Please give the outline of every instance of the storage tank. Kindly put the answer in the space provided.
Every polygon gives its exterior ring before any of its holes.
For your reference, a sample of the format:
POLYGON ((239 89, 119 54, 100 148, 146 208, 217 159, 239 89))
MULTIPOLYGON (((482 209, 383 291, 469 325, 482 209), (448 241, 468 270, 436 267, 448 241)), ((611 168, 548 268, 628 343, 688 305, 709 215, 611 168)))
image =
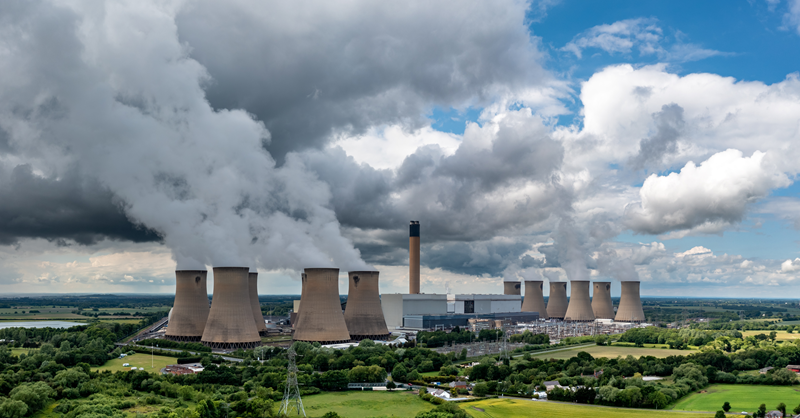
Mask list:
POLYGON ((531 280, 529 281, 525 281, 525 295, 521 309, 522 312, 538 312, 540 319, 547 319, 548 315, 543 298, 543 281, 535 281, 531 280))
POLYGON ((502 284, 504 284, 504 295, 521 295, 521 283, 517 281, 506 281, 502 284))
POLYGON ((614 319, 615 314, 614 313, 610 292, 611 282, 594 282, 593 286, 592 307, 594 314, 597 319, 614 319))
POLYGON ((377 340, 386 340, 390 334, 384 317, 379 294, 379 271, 350 271, 348 275, 349 288, 346 308, 344 313, 344 317, 351 339, 356 340, 368 339, 377 340))
POLYGON ((176 270, 176 291, 174 304, 170 314, 169 321, 165 334, 166 338, 174 341, 197 342, 201 340, 209 313, 209 301, 207 291, 207 270, 176 270))
POLYGON ((347 327, 341 307, 338 290, 338 268, 306 268, 303 280, 299 315, 293 339, 297 341, 319 342, 327 344, 347 342, 351 339, 347 327))
POLYGON ((573 280, 569 282, 571 290, 568 307, 564 319, 568 321, 583 322, 594 321, 595 317, 592 309, 589 291, 590 289, 590 282, 581 280, 573 280))
POLYGON ((258 290, 257 286, 258 276, 258 272, 249 272, 249 293, 250 303, 257 330, 261 336, 266 336, 267 330, 261 309, 260 303, 258 299, 258 290))
POLYGON ((550 282, 550 292, 547 307, 547 314, 550 319, 564 319, 568 307, 567 298, 567 282, 550 282))
POLYGON ((645 318, 640 297, 640 282, 636 281, 623 281, 621 283, 622 289, 620 301, 615 319, 618 322, 644 322, 645 318))
POLYGON ((261 340, 254 320, 250 297, 249 277, 249 267, 214 267, 214 291, 210 311, 201 342, 209 347, 220 349, 254 348, 260 345, 261 340))

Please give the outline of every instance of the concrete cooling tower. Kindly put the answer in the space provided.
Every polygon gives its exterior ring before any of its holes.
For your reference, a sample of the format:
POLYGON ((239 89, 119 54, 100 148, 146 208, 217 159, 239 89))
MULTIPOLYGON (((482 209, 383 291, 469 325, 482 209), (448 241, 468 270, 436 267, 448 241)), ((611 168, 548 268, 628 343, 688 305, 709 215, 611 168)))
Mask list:
POLYGON ((306 268, 303 280, 300 307, 298 318, 298 323, 295 329, 294 340, 298 341, 317 342, 328 344, 346 342, 351 340, 341 307, 338 288, 338 268, 306 268))
POLYGON ((543 297, 543 281, 525 281, 525 295, 521 309, 522 312, 538 312, 540 319, 547 319, 548 316, 543 297))
POLYGON ((254 319, 258 333, 263 336, 267 335, 267 330, 261 309, 260 303, 258 299, 258 290, 257 288, 258 272, 250 272, 248 276, 249 288, 249 297, 254 319))
POLYGON ((590 288, 590 281, 572 280, 570 283, 571 290, 568 307, 564 319, 568 321, 577 321, 586 322, 595 320, 595 316, 591 304, 589 292, 590 288))
POLYGON ((261 340, 255 322, 250 298, 249 271, 249 267, 214 267, 214 290, 211 308, 201 341, 204 344, 213 348, 222 349, 253 348, 261 344, 261 340))
POLYGON ((550 292, 547 307, 547 317, 554 319, 563 319, 566 313, 568 304, 567 301, 567 294, 566 290, 567 286, 567 282, 550 282, 550 292))
POLYGON ((385 340, 390 335, 384 317, 379 294, 379 271, 351 271, 349 275, 349 284, 348 297, 344 317, 351 339, 358 340, 366 339, 379 340, 385 340))
POLYGON ((636 281, 621 281, 622 291, 620 301, 615 319, 615 321, 622 322, 644 322, 645 318, 640 297, 640 282, 636 281))
POLYGON ((521 295, 521 284, 520 282, 512 281, 506 281, 502 284, 504 284, 504 295, 521 295))
POLYGON ((613 303, 612 302, 610 292, 611 282, 594 282, 593 285, 592 308, 594 314, 597 319, 614 319, 613 303))
POLYGON ((209 303, 207 291, 207 270, 177 270, 176 275, 176 292, 174 304, 170 316, 165 336, 171 340, 178 341, 197 342, 201 339, 209 313, 209 303))
POLYGON ((420 294, 420 228, 419 221, 410 221, 409 238, 409 294, 420 294))

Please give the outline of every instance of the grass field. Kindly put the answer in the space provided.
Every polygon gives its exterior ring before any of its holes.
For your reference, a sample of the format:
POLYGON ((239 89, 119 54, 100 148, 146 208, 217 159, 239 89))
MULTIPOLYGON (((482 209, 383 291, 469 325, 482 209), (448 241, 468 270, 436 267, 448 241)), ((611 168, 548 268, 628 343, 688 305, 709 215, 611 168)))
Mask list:
POLYGON ((790 410, 800 403, 800 387, 794 386, 731 385, 711 385, 705 389, 705 393, 693 393, 679 400, 671 409, 677 410, 700 411, 714 411, 719 410, 724 402, 729 401, 732 407, 731 412, 737 412, 746 411, 751 413, 757 409, 760 404, 764 403, 769 410, 773 410, 780 402, 784 402, 790 410))
POLYGON ((302 399, 305 410, 309 417, 320 417, 329 411, 333 411, 343 417, 351 418, 414 417, 417 413, 433 409, 433 405, 420 399, 408 391, 387 392, 383 391, 348 391, 344 392, 328 392, 316 395, 306 396, 302 399))
POLYGON ((477 418, 500 417, 506 418, 517 417, 521 418, 534 417, 563 418, 585 417, 600 418, 636 418, 640 417, 657 418, 709 418, 709 414, 697 414, 678 412, 650 410, 646 411, 622 408, 600 407, 563 403, 531 401, 519 399, 498 398, 472 402, 460 403, 459 406, 472 416, 477 418))
POLYGON ((594 346, 585 347, 539 354, 532 354, 533 357, 548 359, 568 359, 577 355, 578 352, 584 351, 590 354, 595 358, 600 357, 615 358, 619 356, 626 357, 624 356, 631 355, 637 358, 643 356, 651 356, 659 358, 664 358, 673 355, 688 355, 697 351, 691 350, 681 350, 654 348, 640 348, 624 346, 594 346))
MULTIPOLYGON (((800 338, 800 334, 796 333, 789 334, 788 332, 784 331, 773 331, 777 333, 776 341, 783 341, 792 340, 800 338)), ((760 334, 764 334, 768 336, 771 331, 767 330, 750 330, 748 331, 742 331, 743 337, 754 336, 760 334)))
POLYGON ((160 369, 168 365, 177 363, 177 358, 166 356, 153 356, 153 361, 154 367, 151 369, 151 355, 141 353, 137 353, 120 359, 113 359, 106 362, 103 366, 97 367, 93 367, 92 370, 102 371, 109 370, 113 372, 118 371, 128 371, 132 367, 142 367, 149 372, 159 373, 160 369), (121 366, 125 363, 129 363, 131 365, 127 367, 121 366))

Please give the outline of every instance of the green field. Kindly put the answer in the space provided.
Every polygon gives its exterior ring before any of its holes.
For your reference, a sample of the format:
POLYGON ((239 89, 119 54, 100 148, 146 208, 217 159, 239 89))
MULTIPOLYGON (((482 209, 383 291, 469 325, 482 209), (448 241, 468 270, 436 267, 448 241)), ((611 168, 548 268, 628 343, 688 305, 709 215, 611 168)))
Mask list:
POLYGON ((631 355, 637 358, 643 356, 651 356, 659 358, 664 358, 673 355, 688 355, 697 352, 696 350, 680 350, 656 348, 640 348, 624 346, 599 346, 595 345, 586 347, 551 352, 531 355, 534 357, 545 359, 568 359, 577 355, 578 352, 584 351, 596 358, 600 357, 615 358, 619 356, 626 357, 624 356, 631 355))
POLYGON ((661 418, 709 418, 709 414, 696 414, 680 412, 629 409, 608 407, 599 407, 566 403, 544 402, 506 398, 498 398, 472 402, 460 403, 459 406, 472 416, 477 418, 500 417, 506 418, 517 417, 521 418, 534 417, 563 418, 585 417, 598 418, 632 418, 636 417, 661 418))
POLYGON ((679 400, 671 409, 677 410, 700 411, 714 411, 719 410, 724 402, 730 402, 732 407, 731 412, 737 412, 746 411, 751 413, 757 409, 760 404, 764 403, 769 410, 773 410, 781 401, 787 405, 789 411, 800 403, 800 386, 772 386, 750 385, 711 385, 700 393, 693 393, 679 400))
POLYGON ((103 366, 97 367, 93 367, 92 370, 102 371, 109 370, 113 372, 118 371, 128 371, 132 367, 142 367, 149 372, 160 373, 160 369, 168 365, 177 363, 177 358, 173 357, 156 355, 152 357, 154 367, 151 367, 151 355, 141 353, 137 353, 120 359, 113 359, 106 362, 103 366), (121 366, 125 363, 129 363, 131 365, 127 367, 121 366))
MULTIPOLYGON (((775 331, 777 334, 776 341, 785 341, 792 340, 800 338, 800 334, 796 333, 789 334, 788 332, 784 331, 775 331)), ((748 331, 742 331, 743 337, 754 336, 760 334, 764 334, 768 336, 772 331, 766 330, 750 330, 748 331)))
POLYGON ((413 417, 419 412, 430 410, 434 407, 431 403, 422 400, 408 391, 349 391, 345 392, 326 392, 321 394, 306 396, 301 399, 308 417, 320 417, 329 411, 333 411, 343 417, 352 418, 413 417))

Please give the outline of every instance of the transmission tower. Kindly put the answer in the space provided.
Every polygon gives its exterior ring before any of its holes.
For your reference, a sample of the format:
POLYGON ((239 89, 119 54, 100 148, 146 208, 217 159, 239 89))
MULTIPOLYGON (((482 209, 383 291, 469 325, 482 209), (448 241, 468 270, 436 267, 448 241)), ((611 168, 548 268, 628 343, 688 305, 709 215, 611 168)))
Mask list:
POLYGON ((503 341, 502 342, 500 360, 504 362, 507 360, 510 362, 510 359, 508 347, 508 333, 505 319, 502 324, 503 341))
POLYGON ((287 354, 288 360, 288 365, 287 382, 284 395, 279 413, 287 415, 296 410, 297 414, 306 417, 299 390, 297 378, 296 353, 292 344, 288 350, 287 354))

